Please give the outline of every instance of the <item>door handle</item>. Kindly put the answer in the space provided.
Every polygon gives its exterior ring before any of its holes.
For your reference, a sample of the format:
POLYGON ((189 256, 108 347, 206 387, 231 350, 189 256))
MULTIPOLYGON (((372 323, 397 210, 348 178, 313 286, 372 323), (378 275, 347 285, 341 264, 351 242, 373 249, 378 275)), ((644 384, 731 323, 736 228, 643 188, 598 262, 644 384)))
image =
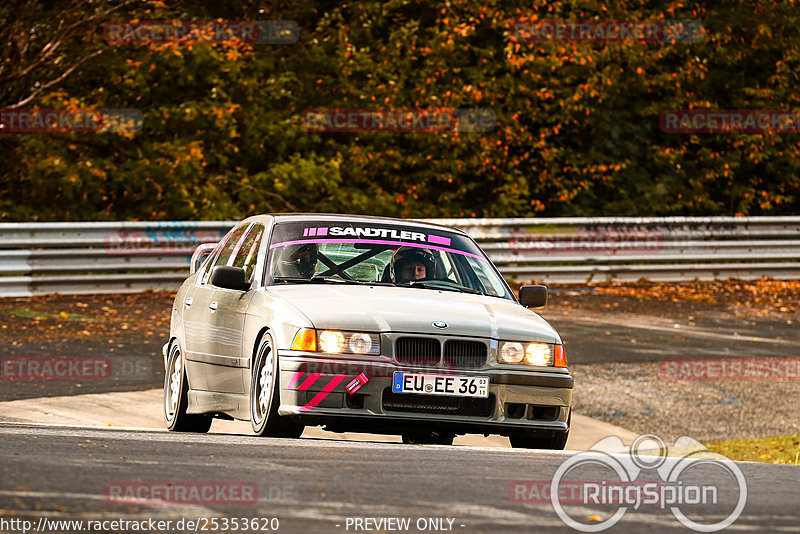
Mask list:
POLYGON ((218 302, 216 301, 212 301, 209 306, 209 307, 212 311, 212 312, 217 310, 218 308, 218 302))
POLYGON ((185 299, 184 304, 187 309, 190 307, 191 307, 193 301, 192 297, 189 297, 185 299))

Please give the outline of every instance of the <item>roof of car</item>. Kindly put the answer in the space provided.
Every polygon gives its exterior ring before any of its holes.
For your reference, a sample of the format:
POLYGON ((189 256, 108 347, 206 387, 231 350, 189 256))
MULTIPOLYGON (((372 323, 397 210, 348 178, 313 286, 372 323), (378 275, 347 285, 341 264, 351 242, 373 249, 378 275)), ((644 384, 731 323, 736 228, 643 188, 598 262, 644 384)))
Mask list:
POLYGON ((294 219, 299 219, 313 221, 321 221, 335 219, 344 219, 353 222, 364 222, 373 221, 390 222, 394 224, 409 226, 421 226, 440 229, 457 232, 466 235, 466 232, 458 228, 435 223, 412 219, 403 219, 368 215, 325 213, 279 213, 277 214, 267 214, 251 217, 247 219, 258 219, 274 217, 276 222, 287 221, 294 219))

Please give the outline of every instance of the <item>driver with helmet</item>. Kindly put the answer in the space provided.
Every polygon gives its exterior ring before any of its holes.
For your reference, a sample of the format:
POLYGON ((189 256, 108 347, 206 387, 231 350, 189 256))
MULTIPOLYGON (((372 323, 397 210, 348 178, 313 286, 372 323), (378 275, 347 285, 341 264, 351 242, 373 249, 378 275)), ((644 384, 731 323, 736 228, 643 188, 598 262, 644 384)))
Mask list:
POLYGON ((274 274, 275 277, 301 278, 311 279, 314 275, 318 259, 318 246, 314 243, 306 243, 308 244, 292 245, 286 246, 282 248, 274 274))
POLYGON ((435 259, 431 250, 427 249, 412 247, 400 247, 393 256, 391 262, 391 278, 394 283, 407 283, 418 280, 430 279, 434 277, 435 263, 435 259))

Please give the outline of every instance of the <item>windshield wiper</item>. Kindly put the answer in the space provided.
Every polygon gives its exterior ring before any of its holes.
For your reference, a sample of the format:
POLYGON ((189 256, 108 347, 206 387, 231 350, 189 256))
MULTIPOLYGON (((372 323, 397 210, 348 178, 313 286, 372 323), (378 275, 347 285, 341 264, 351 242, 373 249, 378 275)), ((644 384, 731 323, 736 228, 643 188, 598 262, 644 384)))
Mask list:
MULTIPOLYGON (((482 294, 480 291, 460 285, 452 281, 438 280, 415 280, 417 281, 412 281, 407 285, 411 287, 416 287, 430 289, 449 290, 462 292, 472 294, 482 294)), ((397 284, 401 286, 407 284, 397 284)))

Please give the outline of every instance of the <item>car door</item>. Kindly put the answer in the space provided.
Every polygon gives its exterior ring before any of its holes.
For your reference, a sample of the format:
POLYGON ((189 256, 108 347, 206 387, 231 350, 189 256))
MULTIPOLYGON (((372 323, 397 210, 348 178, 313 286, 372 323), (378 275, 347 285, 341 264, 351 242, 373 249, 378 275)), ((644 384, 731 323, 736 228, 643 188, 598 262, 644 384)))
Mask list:
POLYGON ((208 370, 208 384, 211 391, 239 394, 244 394, 246 381, 245 376, 249 369, 250 352, 242 346, 246 310, 255 290, 252 278, 254 274, 260 245, 265 233, 264 224, 253 223, 233 252, 228 263, 229 266, 244 268, 246 280, 251 281, 251 289, 246 292, 222 288, 215 288, 211 304, 212 308, 210 324, 216 334, 211 345, 212 356, 208 370))
POLYGON ((226 238, 223 238, 210 254, 210 261, 200 268, 193 284, 189 286, 184 294, 181 302, 175 304, 180 307, 179 312, 181 314, 184 333, 183 345, 184 361, 189 388, 193 390, 207 390, 207 377, 204 358, 207 347, 207 335, 208 307, 214 292, 200 282, 207 276, 210 269, 210 265, 223 246, 226 238))
POLYGON ((241 239, 249 225, 245 224, 235 228, 222 240, 212 253, 210 259, 198 274, 195 283, 187 292, 182 303, 183 311, 185 338, 185 356, 187 374, 190 389, 203 390, 208 390, 208 366, 214 338, 216 334, 211 327, 212 313, 211 303, 216 289, 210 283, 211 272, 216 265, 227 263, 234 249, 241 239))

